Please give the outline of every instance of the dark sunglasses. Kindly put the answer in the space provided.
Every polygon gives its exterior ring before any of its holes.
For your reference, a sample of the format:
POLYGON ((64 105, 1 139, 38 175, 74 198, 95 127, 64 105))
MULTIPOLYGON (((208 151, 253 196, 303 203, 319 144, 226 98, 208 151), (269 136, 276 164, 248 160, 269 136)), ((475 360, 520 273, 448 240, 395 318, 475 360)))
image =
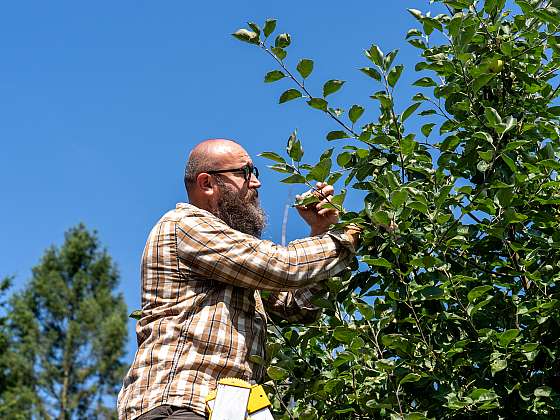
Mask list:
POLYGON ((243 172, 245 181, 249 181, 252 173, 253 173, 258 180, 259 175, 259 171, 258 171, 257 167, 254 166, 249 164, 247 164, 240 168, 232 169, 218 170, 206 171, 206 173, 211 174, 229 173, 232 172, 232 173, 237 172, 243 172))

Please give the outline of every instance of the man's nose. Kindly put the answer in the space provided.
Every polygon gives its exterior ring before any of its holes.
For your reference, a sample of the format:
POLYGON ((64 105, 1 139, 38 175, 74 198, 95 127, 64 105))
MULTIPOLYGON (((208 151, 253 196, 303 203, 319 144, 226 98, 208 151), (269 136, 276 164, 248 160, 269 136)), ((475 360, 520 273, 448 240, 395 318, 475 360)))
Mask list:
POLYGON ((261 183, 257 177, 256 178, 255 174, 251 174, 249 185, 250 188, 259 188, 261 187, 261 183))

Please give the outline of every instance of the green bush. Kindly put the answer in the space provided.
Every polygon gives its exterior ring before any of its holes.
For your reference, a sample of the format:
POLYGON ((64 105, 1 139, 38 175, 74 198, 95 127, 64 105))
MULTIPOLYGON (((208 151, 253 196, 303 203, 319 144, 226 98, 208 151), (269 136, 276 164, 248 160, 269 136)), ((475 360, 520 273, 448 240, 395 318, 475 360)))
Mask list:
POLYGON ((344 191, 333 198, 333 205, 341 210, 343 223, 357 223, 365 230, 356 263, 342 275, 327 282, 328 298, 316 298, 326 315, 310 327, 274 326, 266 360, 278 418, 455 418, 459 417, 520 418, 558 418, 560 414, 560 255, 559 106, 553 105, 559 93, 557 74, 560 66, 559 13, 550 0, 515 1, 517 12, 507 10, 505 0, 431 0, 447 12, 433 16, 410 8, 419 25, 407 33, 406 40, 419 50, 417 93, 405 106, 396 106, 393 95, 404 67, 396 63, 397 51, 385 53, 375 44, 365 51, 369 64, 360 71, 381 89, 371 96, 380 109, 377 121, 361 122, 364 107, 352 104, 346 113, 333 105, 332 95, 343 87, 344 81, 328 80, 319 94, 311 93, 303 82, 313 74, 313 60, 301 60, 291 72, 285 62, 291 39, 286 33, 272 37, 277 21, 267 20, 262 30, 253 23, 233 35, 262 49, 278 63, 278 69, 266 74, 264 82, 291 81, 293 86, 282 94, 279 103, 299 99, 338 122, 341 128, 325 135, 337 147, 326 150, 317 164, 302 164, 303 150, 295 132, 290 138, 286 158, 272 151, 261 154, 276 162, 271 168, 287 174, 286 183, 337 182, 363 192, 363 208, 356 212, 343 211, 344 191), (419 134, 407 130, 406 121, 413 118, 425 118, 419 134), (378 228, 392 222, 399 226, 394 232, 378 228))

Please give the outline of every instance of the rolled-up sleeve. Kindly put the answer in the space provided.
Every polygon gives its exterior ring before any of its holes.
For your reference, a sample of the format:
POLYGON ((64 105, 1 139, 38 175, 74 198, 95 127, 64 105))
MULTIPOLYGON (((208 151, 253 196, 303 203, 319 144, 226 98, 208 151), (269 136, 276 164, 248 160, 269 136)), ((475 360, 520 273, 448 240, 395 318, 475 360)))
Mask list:
POLYGON ((270 241, 256 238, 233 229, 217 218, 205 212, 183 218, 176 223, 177 252, 179 257, 194 273, 236 286, 269 291, 287 291, 299 289, 336 275, 349 264, 353 251, 350 239, 342 232, 330 232, 323 235, 296 240, 283 247, 270 241))

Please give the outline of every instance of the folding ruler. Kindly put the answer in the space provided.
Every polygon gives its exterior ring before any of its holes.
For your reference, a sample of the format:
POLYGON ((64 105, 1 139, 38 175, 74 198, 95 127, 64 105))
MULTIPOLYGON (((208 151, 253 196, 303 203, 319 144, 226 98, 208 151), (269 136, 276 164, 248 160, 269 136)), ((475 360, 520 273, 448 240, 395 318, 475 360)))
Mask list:
POLYGON ((237 378, 224 378, 218 381, 217 388, 208 395, 206 399, 206 407, 209 414, 209 420, 274 420, 270 410, 271 404, 261 385, 252 385, 245 381, 237 378))

